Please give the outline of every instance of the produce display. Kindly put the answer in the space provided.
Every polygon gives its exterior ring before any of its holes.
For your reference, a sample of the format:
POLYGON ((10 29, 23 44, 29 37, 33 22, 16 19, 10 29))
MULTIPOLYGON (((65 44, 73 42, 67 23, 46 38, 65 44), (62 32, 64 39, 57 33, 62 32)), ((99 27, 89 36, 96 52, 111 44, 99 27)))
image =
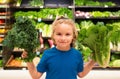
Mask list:
POLYGON ((29 1, 29 3, 30 5, 35 7, 40 6, 44 5, 43 4, 43 0, 33 0, 29 1))
POLYGON ((22 1, 23 0, 17 0, 16 2, 16 6, 20 6, 22 1))
POLYGON ((111 34, 111 39, 110 39, 113 46, 112 47, 113 49, 112 50, 116 51, 120 51, 120 44, 119 46, 120 42, 120 22, 113 22, 115 23, 110 24, 112 23, 108 23, 107 26, 113 27, 113 30, 111 34))
POLYGON ((11 3, 15 1, 16 0, 0 0, 0 3, 11 3))
POLYGON ((10 14, 10 12, 0 12, 0 15, 5 15, 10 14))
POLYGON ((96 18, 103 17, 103 18, 108 17, 108 18, 113 17, 120 17, 120 10, 116 11, 117 12, 104 11, 103 12, 99 11, 86 12, 78 10, 76 11, 75 12, 75 16, 78 17, 91 18, 92 17, 96 18))
MULTIPOLYGON (((118 3, 114 3, 114 1, 102 0, 101 1, 103 2, 100 2, 100 0, 77 0, 73 1, 73 5, 65 7, 62 7, 62 3, 61 6, 48 7, 44 6, 45 2, 44 0, 24 0, 24 2, 29 2, 25 4, 27 5, 21 6, 23 0, 0 0, 0 3, 10 3, 14 1, 16 2, 16 7, 17 11, 14 14, 15 21, 13 25, 13 27, 9 32, 8 30, 4 28, 0 28, 0 34, 7 33, 8 31, 8 33, 4 40, 4 37, 0 37, 0 43, 3 43, 3 46, 5 46, 9 48, 9 49, 15 51, 19 49, 23 49, 27 51, 29 56, 30 57, 24 60, 27 61, 32 61, 33 59, 36 55, 37 54, 33 52, 40 51, 35 48, 39 49, 40 45, 38 39, 38 32, 36 31, 41 30, 42 32, 42 36, 44 40, 44 44, 43 49, 44 50, 53 46, 50 40, 51 30, 51 24, 52 22, 57 16, 62 15, 75 20, 77 28, 79 32, 78 37, 78 39, 76 43, 76 49, 82 51, 84 61, 87 62, 91 58, 95 60, 98 64, 101 67, 105 68, 109 66, 110 67, 120 67, 120 53, 116 55, 116 51, 120 52, 120 22, 114 22, 120 18, 120 12, 118 3), (107 23, 101 22, 101 19, 107 21, 106 18, 109 20, 114 19, 114 21, 112 22, 107 23), (87 18, 92 19, 89 21, 81 21, 87 18), (115 54, 111 54, 111 50, 115 52, 115 54), (95 17, 95 22, 91 22, 93 21, 95 17), (109 10, 112 8, 113 11, 109 10), (15 50, 14 50, 15 48, 19 48, 15 50), (7 2, 4 1, 9 1, 7 2), (100 9, 101 11, 98 10, 100 9), (100 18, 100 23, 99 21, 100 18)), ((0 24, 1 26, 5 25, 7 21, 6 19, 10 19, 10 16, 11 12, 6 12, 1 9, 0 15, 0 24)), ((6 65, 11 66, 19 67, 23 66, 22 63, 23 60, 20 58, 14 58, 6 65)), ((10 6, 6 5, 0 5, 0 8, 10 8, 10 6)), ((40 54, 41 58, 42 54, 40 54)))
POLYGON ((11 60, 11 62, 6 66, 18 67, 22 66, 21 65, 21 60, 15 59, 11 60))
POLYGON ((15 18, 19 17, 20 16, 25 17, 26 16, 32 19, 40 19, 38 18, 45 19, 54 19, 57 17, 55 16, 63 15, 70 18, 73 18, 73 15, 71 10, 67 8, 42 8, 44 9, 40 9, 40 11, 36 12, 38 11, 27 11, 29 12, 20 11, 16 12, 14 16, 15 16, 15 18))
POLYGON ((118 60, 113 60, 115 61, 111 62, 110 66, 113 67, 120 67, 120 59, 116 59, 118 60))
POLYGON ((111 60, 109 66, 112 67, 120 67, 120 51, 112 51, 111 54, 111 60))
POLYGON ((12 50, 15 48, 13 47, 17 47, 23 49, 28 52, 28 58, 25 59, 25 61, 32 61, 36 54, 32 52, 35 52, 35 50, 39 45, 38 34, 36 30, 34 25, 33 25, 31 20, 29 18, 25 17, 26 18, 20 17, 19 16, 16 20, 16 22, 14 24, 12 29, 8 31, 8 33, 3 42, 3 45, 7 47, 12 50))
POLYGON ((24 60, 20 57, 15 57, 15 59, 12 55, 11 57, 8 62, 7 61, 6 67, 27 67, 27 66, 24 60))
POLYGON ((0 24, 4 24, 5 22, 5 20, 4 19, 0 19, 0 24))
POLYGON ((2 34, 7 33, 8 29, 2 28, 0 28, 0 34, 2 34))
POLYGON ((0 42, 1 44, 4 39, 3 37, 0 37, 0 42))
POLYGON ((55 16, 59 16, 62 15, 70 18, 74 18, 73 17, 72 11, 68 8, 44 8, 46 9, 41 9, 38 13, 38 18, 51 19, 55 19, 57 17, 55 16))
POLYGON ((22 17, 27 17, 31 19, 37 19, 37 15, 38 15, 37 11, 30 11, 26 12, 22 11, 19 11, 14 14, 15 18, 16 19, 21 16, 22 17))
MULTIPOLYGON (((118 31, 120 34, 120 26, 111 26, 108 24, 105 25, 103 22, 98 22, 95 24, 92 22, 90 21, 86 22, 88 21, 83 21, 81 22, 79 27, 80 27, 79 37, 78 40, 81 44, 82 45, 89 48, 92 51, 88 51, 92 53, 92 57, 99 65, 100 66, 104 68, 108 67, 110 60, 110 43, 111 41, 115 41, 117 40, 112 39, 114 37, 111 37, 115 34, 114 32, 118 31)), ((120 38, 120 35, 118 35, 117 38, 120 38)), ((116 41, 118 42, 120 41, 120 39, 119 40, 116 41)), ((81 48, 79 45, 79 49, 81 48)))
POLYGON ((3 67, 3 60, 0 59, 0 67, 3 67))
POLYGON ((105 1, 101 2, 98 0, 75 0, 75 5, 78 6, 106 6, 104 7, 112 6, 116 6, 116 3, 112 2, 113 1, 109 1, 103 2, 105 1))
MULTIPOLYGON (((28 5, 34 7, 38 7, 43 5, 43 0, 28 0, 28 5)), ((16 1, 16 6, 21 6, 21 2, 22 4, 23 0, 16 0, 15 3, 16 1)))
POLYGON ((41 9, 41 10, 37 12, 38 11, 26 11, 28 12, 20 11, 16 12, 14 16, 15 16, 15 19, 21 16, 22 17, 27 17, 31 19, 35 22, 34 25, 36 28, 37 29, 41 29, 42 31, 43 38, 44 37, 50 37, 51 31, 51 25, 46 23, 42 22, 42 20, 52 19, 53 20, 57 17, 55 16, 63 15, 70 18, 73 18, 72 11, 70 9, 66 8, 51 8, 53 9, 48 8, 45 8, 41 9))
POLYGON ((51 24, 43 23, 45 22, 39 22, 41 23, 37 23, 35 27, 37 28, 35 29, 40 29, 42 32, 42 37, 50 37, 51 35, 51 24))

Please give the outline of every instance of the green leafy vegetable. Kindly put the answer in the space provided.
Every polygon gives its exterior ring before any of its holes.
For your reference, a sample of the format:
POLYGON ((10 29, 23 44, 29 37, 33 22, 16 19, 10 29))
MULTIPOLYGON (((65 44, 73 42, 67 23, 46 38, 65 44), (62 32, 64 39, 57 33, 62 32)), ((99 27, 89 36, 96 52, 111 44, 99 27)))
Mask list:
POLYGON ((0 67, 3 67, 3 60, 0 59, 0 67))
POLYGON ((36 30, 34 25, 33 25, 31 20, 28 18, 26 17, 22 18, 24 17, 19 17, 16 19, 16 23, 14 23, 13 27, 8 33, 8 34, 5 38, 3 42, 3 45, 9 47, 7 48, 13 49, 15 47, 21 48, 27 51, 28 53, 28 58, 24 59, 27 61, 32 61, 33 57, 34 59, 35 53, 33 53, 38 46, 39 44, 37 30, 36 30))
POLYGON ((82 43, 82 45, 89 47, 92 51, 93 55, 92 57, 100 66, 104 68, 107 67, 110 59, 110 37, 111 29, 109 29, 109 28, 105 26, 103 22, 99 22, 95 25, 92 25, 86 28, 84 28, 84 27, 80 29, 79 36, 78 40, 82 43))
POLYGON ((75 0, 75 5, 78 6, 116 6, 116 4, 114 2, 108 1, 107 2, 96 0, 75 0))
POLYGON ((31 6, 36 6, 34 7, 41 6, 43 5, 43 0, 30 0, 29 3, 31 6))
POLYGON ((114 47, 114 45, 117 46, 118 46, 118 44, 120 41, 120 22, 115 22, 111 24, 108 24, 106 25, 112 27, 113 25, 113 30, 111 34, 111 38, 110 38, 113 45, 114 47))
POLYGON ((16 6, 20 6, 22 1, 23 0, 16 0, 16 6))
POLYGON ((116 59, 118 60, 113 60, 115 61, 111 62, 110 66, 115 67, 120 67, 120 59, 116 59))

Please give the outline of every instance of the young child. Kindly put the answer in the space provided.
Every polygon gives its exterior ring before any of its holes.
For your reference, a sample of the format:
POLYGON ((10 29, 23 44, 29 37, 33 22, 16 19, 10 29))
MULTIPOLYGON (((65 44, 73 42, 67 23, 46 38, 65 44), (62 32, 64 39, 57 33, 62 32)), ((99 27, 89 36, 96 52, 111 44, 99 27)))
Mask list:
MULTIPOLYGON (((41 59, 37 66, 37 69, 35 66, 33 63, 34 62, 27 62, 28 69, 33 79, 38 79, 42 76, 45 71, 46 73, 46 79, 77 79, 77 76, 81 78, 88 74, 89 72, 93 67, 95 63, 93 60, 90 61, 84 65, 83 66, 83 61, 82 57, 81 52, 75 49, 74 46, 75 41, 77 37, 77 32, 74 21, 70 19, 66 18, 62 16, 60 17, 59 17, 53 22, 52 27, 52 33, 51 37, 54 42, 55 46, 49 49, 45 50, 41 59)), ((23 58, 26 58, 27 56, 27 52, 24 51, 22 55, 23 58)))

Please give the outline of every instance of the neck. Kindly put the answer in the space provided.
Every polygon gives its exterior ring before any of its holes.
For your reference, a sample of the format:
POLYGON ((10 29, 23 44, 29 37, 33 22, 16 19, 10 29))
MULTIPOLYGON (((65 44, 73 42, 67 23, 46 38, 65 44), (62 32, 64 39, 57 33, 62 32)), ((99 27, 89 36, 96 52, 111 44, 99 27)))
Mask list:
POLYGON ((60 47, 56 46, 57 49, 62 51, 66 51, 70 50, 71 47, 60 47))

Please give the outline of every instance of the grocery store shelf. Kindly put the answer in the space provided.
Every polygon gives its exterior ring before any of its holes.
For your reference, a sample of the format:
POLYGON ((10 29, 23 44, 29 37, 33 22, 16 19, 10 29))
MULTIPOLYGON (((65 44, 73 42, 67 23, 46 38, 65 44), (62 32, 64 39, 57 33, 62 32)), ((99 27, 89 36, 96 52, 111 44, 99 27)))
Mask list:
POLYGON ((2 55, 0 53, 0 59, 2 59, 2 55))
POLYGON ((0 8, 8 8, 11 7, 7 4, 0 4, 0 8))
POLYGON ((84 7, 84 9, 88 8, 93 9, 93 8, 102 9, 113 9, 118 8, 116 9, 120 8, 120 6, 75 6, 75 8, 79 8, 83 9, 84 7))

